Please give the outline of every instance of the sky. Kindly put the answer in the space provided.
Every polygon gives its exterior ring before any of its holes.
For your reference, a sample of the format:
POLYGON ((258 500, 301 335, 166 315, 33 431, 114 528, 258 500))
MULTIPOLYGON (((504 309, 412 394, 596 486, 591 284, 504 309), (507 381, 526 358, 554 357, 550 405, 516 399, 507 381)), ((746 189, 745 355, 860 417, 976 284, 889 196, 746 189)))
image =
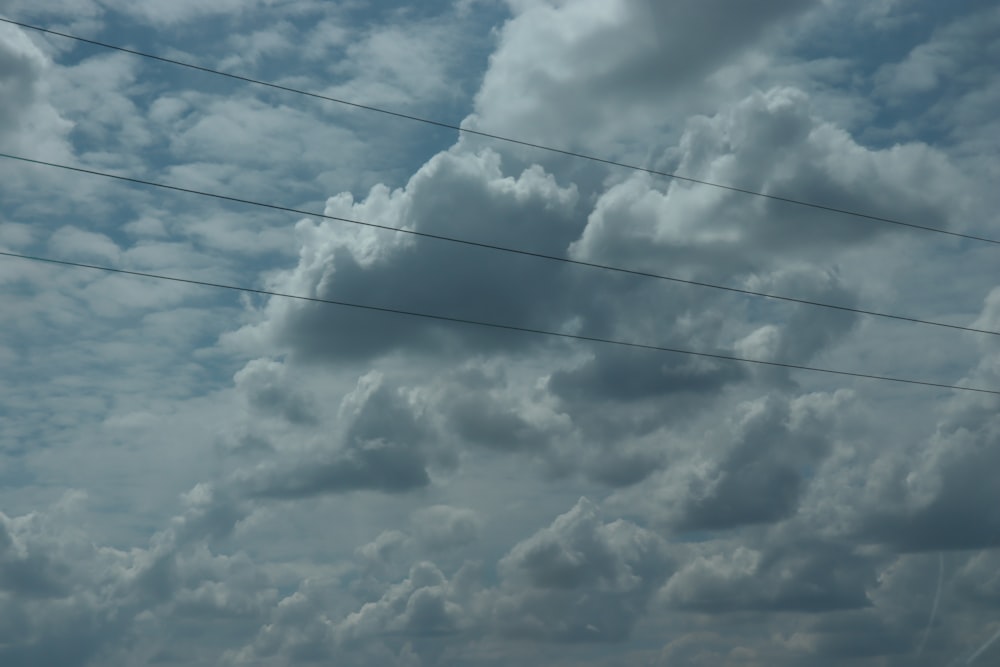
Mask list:
MULTIPOLYGON (((1000 396, 518 332, 2 257, 0 263, 0 660, 5 667, 250 666, 903 666, 989 665, 1000 657, 1000 396)), ((925 0, 437 0, 419 3, 301 0, 0 0, 0 17, 394 112, 646 168, 645 172, 567 156, 212 75, 0 23, 0 152, 309 212, 293 213, 0 158, 0 251, 337 301, 756 360, 1000 391, 1000 228, 1000 8, 988 0, 948 3, 925 0), (979 333, 702 287, 354 225, 336 217, 688 280, 983 330, 979 333), (953 232, 945 235, 651 174, 650 170, 953 232)))

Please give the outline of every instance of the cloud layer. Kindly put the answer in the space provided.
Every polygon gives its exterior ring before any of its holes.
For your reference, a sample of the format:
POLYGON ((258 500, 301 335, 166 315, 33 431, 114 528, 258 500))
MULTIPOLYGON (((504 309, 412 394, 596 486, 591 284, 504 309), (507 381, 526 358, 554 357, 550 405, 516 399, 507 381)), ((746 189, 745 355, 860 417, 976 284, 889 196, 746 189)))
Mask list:
MULTIPOLYGON (((5 665, 539 665, 990 665, 1000 644, 1000 501, 992 475, 1000 461, 1000 407, 995 396, 938 390, 540 336, 274 297, 233 294, 3 258, 0 270, 6 317, 0 335, 0 661, 5 665)), ((0 3, 3 15, 352 100, 736 187, 984 237, 998 237, 994 100, 1000 84, 990 60, 999 13, 988 2, 942 8, 931 3, 765 2, 743 10, 721 3, 574 0, 337 4, 301 0, 211 4, 68 0, 42 8, 13 0, 0 3)), ((5 25, 0 25, 0 141, 2 150, 403 229, 805 299, 999 330, 1000 308, 993 249, 985 245, 436 129, 181 71, 5 25)), ((981 387, 1000 387, 1000 348, 992 337, 741 295, 359 226, 153 191, 4 161, 0 181, 0 249, 374 306, 718 354, 981 387)))

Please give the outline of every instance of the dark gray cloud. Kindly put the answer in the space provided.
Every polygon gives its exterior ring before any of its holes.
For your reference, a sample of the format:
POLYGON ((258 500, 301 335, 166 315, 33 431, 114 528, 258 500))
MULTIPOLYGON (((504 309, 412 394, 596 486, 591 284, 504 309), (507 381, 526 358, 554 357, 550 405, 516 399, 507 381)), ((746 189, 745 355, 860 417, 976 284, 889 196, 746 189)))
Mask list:
POLYGON ((647 602, 658 584, 666 578, 672 568, 665 544, 654 534, 622 519, 604 524, 594 504, 583 497, 573 509, 555 519, 551 525, 518 544, 498 563, 503 583, 497 592, 493 607, 494 622, 499 632, 510 637, 575 642, 616 642, 625 640, 645 609, 647 602))
POLYGON ((645 399, 665 398, 673 394, 687 393, 705 394, 717 391, 726 384, 744 378, 744 367, 733 363, 682 355, 651 355, 648 351, 613 348, 600 348, 591 359, 575 369, 555 372, 550 378, 549 386, 553 393, 565 400, 581 400, 632 403, 645 399))
MULTIPOLYGON (((0 663, 7 665, 370 665, 593 664, 899 666, 991 661, 1000 611, 997 400, 672 355, 531 337, 277 299, 226 306, 190 291, 2 263, 6 327, 0 328, 0 366, 15 368, 0 385, 0 420, 16 465, 3 462, 0 526, 0 663), (87 488, 96 501, 40 508, 61 487, 87 488)), ((927 3, 836 1, 763 3, 523 0, 334 9, 312 0, 264 5, 63 2, 42 9, 14 0, 15 14, 75 23, 74 32, 157 48, 346 97, 468 123, 705 179, 955 229, 989 228, 996 207, 994 7, 934 9, 959 20, 936 29, 927 3), (451 10, 481 15, 482 31, 454 37, 451 10), (483 80, 474 106, 455 82, 483 80), (130 16, 163 30, 133 32, 130 16)), ((474 140, 396 128, 384 118, 170 76, 122 53, 113 57, 0 27, 0 134, 15 148, 309 209, 328 195, 326 213, 751 289, 999 328, 994 251, 873 223, 474 140)), ((0 241, 16 247, 310 295, 727 354, 994 386, 1000 381, 996 342, 697 288, 508 256, 324 221, 287 224, 270 212, 220 211, 132 190, 110 192, 9 168, 0 179, 0 241)))
POLYGON ((976 553, 967 559, 956 571, 954 579, 954 588, 964 597, 981 605, 985 608, 995 612, 1000 610, 1000 551, 990 550, 976 553))
MULTIPOLYGON (((863 543, 883 545, 903 553, 937 551, 959 551, 997 548, 1000 544, 1000 493, 990 473, 999 464, 1000 422, 997 417, 1000 404, 994 396, 954 396, 935 411, 931 430, 921 438, 903 444, 891 454, 878 455, 878 464, 858 488, 863 491, 850 505, 849 520, 842 528, 842 532, 863 543)), ((967 374, 968 382, 997 383, 997 351, 993 341, 982 341, 979 362, 967 374)), ((995 315, 995 290, 987 298, 979 320, 989 325, 995 315)))
POLYGON ((481 520, 474 511, 445 505, 435 505, 416 511, 411 519, 415 536, 424 548, 434 551, 444 551, 462 548, 477 541, 481 530, 481 520))
POLYGON ((59 563, 54 563, 46 552, 31 554, 25 546, 16 542, 8 527, 10 519, 0 514, 0 589, 11 595, 26 598, 64 598, 70 591, 66 578, 69 573, 62 569, 59 563))
POLYGON ((28 119, 25 112, 39 99, 42 76, 48 62, 46 57, 27 37, 20 29, 5 23, 0 28, 0 95, 5 101, 0 107, 0 133, 15 133, 28 119))
POLYGON ((57 664, 73 667, 86 665, 105 646, 113 642, 120 632, 126 631, 132 619, 128 612, 120 616, 115 609, 125 601, 121 599, 104 600, 88 594, 90 588, 102 577, 96 565, 110 566, 111 570, 104 578, 104 583, 111 586, 113 598, 120 595, 120 580, 113 558, 101 559, 93 546, 87 547, 78 531, 69 530, 63 535, 49 533, 80 501, 80 497, 66 497, 55 517, 40 513, 12 518, 0 514, 0 572, 3 578, 0 593, 0 638, 0 660, 15 667, 37 664, 57 664))
MULTIPOLYGON (((555 263, 430 240, 350 228, 344 223, 324 222, 320 224, 300 223, 301 255, 298 269, 278 283, 277 287, 324 298, 461 318, 540 328, 559 328, 567 314, 566 291, 573 292, 569 268, 555 263)), ((356 203, 344 194, 329 200, 326 213, 393 226, 558 254, 578 235, 581 223, 574 217, 577 197, 573 187, 562 187, 540 169, 527 170, 513 181, 501 173, 499 156, 487 150, 477 155, 457 152, 439 153, 415 174, 404 190, 372 189, 367 199, 356 203)), ((463 349, 479 354, 493 347, 509 348, 546 342, 533 337, 343 308, 276 300, 271 306, 276 319, 266 326, 275 343, 304 360, 349 360, 354 363, 404 347, 412 352, 429 348, 440 354, 463 349)))
MULTIPOLYGON (((521 245, 529 237, 533 247, 558 254, 569 247, 576 256, 636 266, 636 258, 656 256, 656 269, 666 264, 674 273, 848 305, 856 303, 855 287, 842 279, 836 268, 788 262, 782 258, 789 249, 847 247, 865 241, 878 232, 873 226, 832 226, 810 214, 797 218, 767 211, 769 204, 750 202, 738 210, 732 195, 672 185, 665 190, 644 177, 629 178, 597 194, 592 213, 585 219, 574 187, 564 187, 535 166, 515 178, 504 175, 499 155, 489 150, 471 153, 459 147, 434 157, 402 189, 375 188, 358 203, 346 193, 330 199, 329 212, 423 230, 478 238, 476 230, 492 229, 489 241, 521 245), (792 239, 807 224, 817 228, 792 239)), ((620 279, 593 271, 495 255, 479 257, 476 253, 370 231, 344 230, 329 222, 299 224, 301 250, 298 268, 274 280, 278 288, 341 299, 555 329, 569 326, 590 334, 801 364, 844 340, 852 331, 856 318, 837 312, 750 302, 726 294, 620 279)), ((262 323, 244 329, 243 337, 268 341, 292 352, 293 363, 324 359, 356 364, 404 350, 428 366, 482 358, 488 352, 517 359, 547 349, 554 366, 537 372, 579 433, 552 429, 528 417, 525 404, 463 387, 447 402, 445 425, 460 441, 500 450, 529 452, 557 476, 584 471, 588 478, 612 485, 636 484, 664 465, 654 446, 636 446, 635 440, 709 409, 721 390, 751 379, 790 388, 788 372, 755 369, 752 375, 744 365, 665 354, 595 347, 591 359, 575 366, 557 363, 566 346, 541 339, 400 319, 396 325, 385 315, 271 300, 262 323), (579 441, 589 450, 582 456, 567 453, 568 441, 579 441)), ((826 182, 832 174, 862 209, 866 193, 890 201, 890 190, 909 188, 910 180, 893 171, 900 158, 888 151, 868 152, 816 115, 806 94, 786 87, 751 95, 730 111, 695 120, 680 143, 679 156, 691 173, 714 178, 714 171, 743 169, 763 186, 791 175, 826 182), (845 165, 857 155, 873 175, 871 181, 893 186, 858 192, 845 165), (760 157, 772 144, 781 144, 780 160, 768 160, 763 170, 760 157)), ((769 464, 739 476, 725 475, 718 485, 724 496, 769 488, 761 503, 734 504, 746 514, 742 522, 774 520, 793 510, 801 490, 799 473, 769 464)), ((328 473, 302 487, 309 490, 342 485, 347 473, 367 479, 367 462, 324 460, 328 473)), ((426 484, 420 475, 362 482, 380 488, 426 484)), ((944 158, 932 152, 922 156, 927 173, 949 174, 944 158)), ((724 522, 703 506, 703 522, 724 522)))
POLYGON ((357 555, 368 567, 382 567, 402 550, 410 539, 406 534, 397 530, 388 530, 379 534, 375 540, 358 548, 357 555))
POLYGON ((949 433, 941 433, 933 444, 940 455, 933 470, 922 471, 930 488, 908 489, 905 478, 899 478, 894 490, 899 494, 894 501, 888 499, 882 507, 872 507, 862 520, 860 531, 864 539, 890 544, 903 551, 988 549, 1000 547, 1000 495, 992 473, 1000 463, 1000 441, 994 420, 975 431, 962 430, 949 433))
POLYGON ((873 605, 869 592, 875 585, 879 558, 859 553, 852 543, 825 541, 804 536, 802 529, 789 527, 770 531, 756 547, 742 546, 757 542, 747 533, 748 539, 723 543, 707 542, 695 545, 693 557, 672 576, 661 591, 661 599, 670 608, 712 614, 737 614, 741 612, 801 612, 819 614, 840 610, 865 609, 873 605))
POLYGON ((237 469, 233 479, 240 493, 257 498, 295 499, 321 495, 363 490, 375 490, 388 493, 401 493, 427 486, 431 482, 427 470, 429 461, 425 448, 427 432, 397 388, 384 383, 380 374, 372 372, 360 378, 356 389, 344 397, 331 435, 305 447, 288 445, 285 460, 268 459, 251 468, 237 469))
POLYGON ((427 561, 413 565, 406 580, 393 586, 376 602, 366 604, 359 611, 349 614, 336 628, 336 638, 339 643, 350 643, 388 633, 424 636, 455 633, 464 625, 467 618, 461 604, 455 600, 459 593, 435 565, 427 561))
POLYGON ((233 495, 229 489, 202 482, 181 497, 186 507, 184 513, 172 520, 170 526, 173 537, 182 546, 205 539, 220 540, 229 537, 241 520, 245 519, 250 512, 248 505, 233 495))
POLYGON ((250 496, 261 498, 296 499, 325 494, 364 490, 373 490, 391 493, 401 493, 426 486, 430 481, 426 468, 426 459, 411 445, 380 440, 354 442, 343 451, 324 457, 314 457, 295 466, 264 466, 244 475, 240 481, 250 496))
MULTIPOLYGON (((707 534, 722 539, 722 532, 760 524, 776 524, 795 516, 806 506, 816 480, 828 479, 822 472, 829 456, 842 444, 843 414, 848 414, 856 402, 849 391, 807 394, 793 397, 771 388, 763 397, 753 388, 738 398, 718 403, 725 408, 697 413, 637 441, 639 448, 618 447, 634 457, 659 455, 649 461, 648 479, 634 488, 621 488, 612 499, 617 511, 633 511, 640 507, 650 521, 682 539, 704 539, 707 534)), ((595 457, 595 464, 614 459, 595 457)), ((610 458, 617 454, 614 446, 608 448, 610 458)))
POLYGON ((186 495, 187 509, 151 537, 149 546, 126 551, 95 543, 84 527, 76 524, 85 503, 82 495, 69 495, 47 510, 13 518, 0 515, 2 552, 0 567, 3 579, 0 597, 0 661, 13 667, 42 664, 78 667, 95 664, 143 664, 173 640, 201 634, 194 628, 199 621, 219 624, 224 618, 235 624, 227 630, 236 633, 253 629, 253 623, 275 599, 270 580, 244 555, 223 556, 208 549, 206 540, 218 538, 220 524, 218 507, 227 504, 207 487, 198 487, 186 495), (148 629, 147 623, 155 616, 164 631, 140 644, 128 639, 148 629), (7 586, 9 575, 18 577, 15 586, 7 586))
POLYGON ((525 450, 537 450, 546 445, 548 439, 547 434, 530 424, 513 408, 491 400, 486 396, 467 395, 459 397, 452 405, 450 421, 458 437, 473 444, 479 444, 493 449, 510 451, 525 450))
POLYGON ((236 385, 244 390, 249 408, 259 414, 278 416, 294 424, 306 426, 317 424, 318 419, 309 398, 303 395, 287 380, 284 366, 274 361, 259 359, 248 363, 235 377, 236 385))
MULTIPOLYGON (((809 653, 828 662, 877 658, 913 661, 914 637, 903 629, 875 614, 859 612, 825 616, 811 624, 809 653)), ((903 662, 900 664, 915 664, 912 662, 903 662)))
POLYGON ((584 462, 583 471, 589 479, 611 487, 625 487, 637 484, 645 480, 667 464, 668 458, 664 451, 665 447, 657 447, 654 440, 654 445, 637 446, 629 447, 622 443, 612 442, 592 453, 584 462))
POLYGON ((679 530, 719 530, 748 524, 777 522, 794 514, 810 477, 831 447, 827 431, 836 400, 831 397, 814 397, 814 401, 802 400, 793 403, 774 399, 760 401, 748 409, 738 425, 735 441, 715 462, 709 470, 692 481, 675 523, 679 530))

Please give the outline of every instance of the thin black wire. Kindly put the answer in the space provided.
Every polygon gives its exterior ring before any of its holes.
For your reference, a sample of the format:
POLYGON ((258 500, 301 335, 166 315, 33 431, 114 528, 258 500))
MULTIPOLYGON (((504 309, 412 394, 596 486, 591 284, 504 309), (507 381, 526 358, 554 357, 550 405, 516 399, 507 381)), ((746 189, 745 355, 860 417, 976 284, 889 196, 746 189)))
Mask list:
POLYGON ((3 153, 0 157, 148 186, 286 212, 344 222, 373 228, 486 249, 625 274, 732 292, 747 295, 891 319, 988 335, 1000 336, 1000 331, 988 330, 856 308, 720 285, 648 272, 607 265, 493 244, 468 240, 425 232, 388 226, 267 203, 124 176, 3 153))
POLYGON ((320 94, 218 70, 111 44, 0 17, 0 21, 36 31, 69 39, 88 44, 240 81, 382 114, 504 142, 649 174, 687 182, 843 215, 957 237, 987 243, 1000 245, 1000 239, 977 236, 855 211, 708 181, 540 144, 464 127, 457 125, 320 94))
POLYGON ((1000 395, 1000 390, 988 389, 877 375, 748 358, 612 339, 468 319, 322 298, 297 295, 273 291, 117 268, 4 251, 0 251, 1 256, 127 275, 275 297, 292 299, 453 323, 583 341, 730 361, 868 379, 996 395, 1000 395))

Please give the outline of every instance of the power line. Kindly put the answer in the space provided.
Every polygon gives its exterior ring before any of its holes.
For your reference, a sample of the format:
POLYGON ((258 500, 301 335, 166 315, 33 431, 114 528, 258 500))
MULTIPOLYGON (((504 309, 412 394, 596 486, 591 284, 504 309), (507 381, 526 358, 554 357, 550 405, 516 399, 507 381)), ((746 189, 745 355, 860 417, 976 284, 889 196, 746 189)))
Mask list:
POLYGON ((0 157, 45 166, 52 167, 137 184, 296 214, 326 219, 474 247, 624 274, 731 292, 735 293, 877 317, 989 335, 1000 336, 1000 331, 989 330, 851 307, 721 285, 660 274, 591 262, 504 246, 357 220, 273 204, 130 177, 3 153, 0 157))
POLYGON ((846 371, 697 351, 577 334, 568 333, 419 312, 322 298, 297 295, 267 290, 151 273, 10 252, 0 250, 0 256, 127 275, 275 297, 292 299, 351 308, 480 327, 497 329, 583 341, 729 361, 875 380, 989 394, 1000 395, 1000 390, 980 388, 846 371))
POLYGON ((987 243, 1000 245, 1000 239, 978 236, 861 212, 713 182, 545 145, 469 128, 454 124, 355 102, 218 70, 99 41, 0 17, 0 21, 44 33, 169 64, 240 81, 382 114, 494 140, 635 171, 795 205, 858 218, 987 243))

